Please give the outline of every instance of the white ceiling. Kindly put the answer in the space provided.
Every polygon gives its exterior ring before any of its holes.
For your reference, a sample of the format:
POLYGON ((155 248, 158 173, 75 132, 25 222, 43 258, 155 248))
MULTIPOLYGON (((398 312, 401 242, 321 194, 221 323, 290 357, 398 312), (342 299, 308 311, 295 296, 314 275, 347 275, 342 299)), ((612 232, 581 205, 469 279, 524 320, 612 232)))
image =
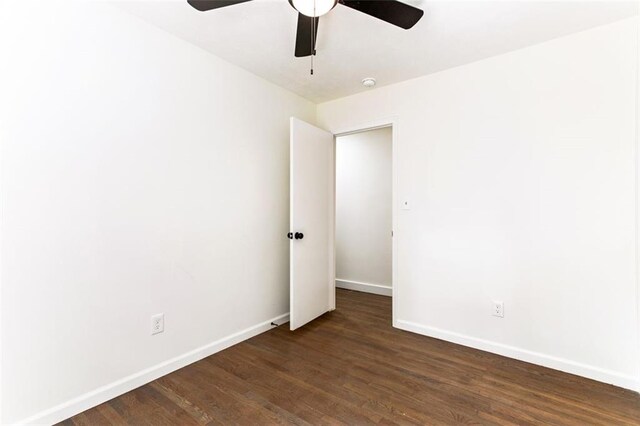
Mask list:
POLYGON ((638 14, 638 4, 633 1, 451 1, 406 0, 425 11, 423 18, 411 30, 404 30, 340 5, 320 19, 314 75, 309 74, 310 59, 293 57, 297 15, 286 0, 257 0, 206 12, 196 11, 183 0, 155 0, 151 1, 123 1, 117 3, 119 7, 169 32, 257 75, 315 102, 321 102, 367 90, 359 84, 364 77, 376 77, 379 87, 464 64, 628 17, 638 14))

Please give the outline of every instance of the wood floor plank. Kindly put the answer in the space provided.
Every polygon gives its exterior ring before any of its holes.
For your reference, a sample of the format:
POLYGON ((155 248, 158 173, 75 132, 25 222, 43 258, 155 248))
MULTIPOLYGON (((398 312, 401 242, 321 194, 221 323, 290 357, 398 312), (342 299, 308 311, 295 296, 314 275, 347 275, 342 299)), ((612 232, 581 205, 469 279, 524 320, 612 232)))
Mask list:
POLYGON ((511 425, 640 425, 640 395, 617 387, 447 342, 395 329, 391 325, 391 298, 339 289, 337 293, 337 309, 293 332, 285 326, 276 328, 218 353, 78 415, 62 423, 66 425, 214 425, 222 424, 255 425, 269 424, 314 425, 367 424, 390 425, 450 425, 454 424, 511 425))

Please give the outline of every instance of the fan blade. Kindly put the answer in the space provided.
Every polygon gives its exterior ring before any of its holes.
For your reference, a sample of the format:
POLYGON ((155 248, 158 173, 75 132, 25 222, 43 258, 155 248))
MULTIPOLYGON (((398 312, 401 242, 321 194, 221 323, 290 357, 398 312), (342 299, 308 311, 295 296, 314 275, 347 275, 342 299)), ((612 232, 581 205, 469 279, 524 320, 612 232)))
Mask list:
POLYGON ((200 11, 206 11, 246 2, 252 0, 187 0, 190 5, 196 9, 200 11))
POLYGON ((296 41, 295 50, 295 57, 303 57, 315 54, 315 47, 317 36, 319 17, 313 18, 299 13, 298 16, 296 41), (312 25, 315 18, 315 32, 312 40, 312 25))
POLYGON ((407 4, 394 0, 338 0, 341 4, 402 28, 407 29, 411 28, 420 20, 424 13, 422 10, 407 4))

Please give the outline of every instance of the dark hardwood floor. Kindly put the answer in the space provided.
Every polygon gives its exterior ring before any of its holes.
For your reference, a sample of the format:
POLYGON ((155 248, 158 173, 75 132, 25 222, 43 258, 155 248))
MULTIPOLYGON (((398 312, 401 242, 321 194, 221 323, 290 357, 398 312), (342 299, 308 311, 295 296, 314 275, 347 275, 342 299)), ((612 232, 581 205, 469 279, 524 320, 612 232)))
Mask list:
POLYGON ((244 425, 280 424, 519 424, 548 424, 605 425, 640 424, 640 396, 636 393, 575 376, 391 328, 391 298, 343 290, 338 290, 337 310, 294 332, 290 332, 286 325, 263 334, 202 360, 63 422, 70 425, 130 424, 139 425, 239 424, 244 425))

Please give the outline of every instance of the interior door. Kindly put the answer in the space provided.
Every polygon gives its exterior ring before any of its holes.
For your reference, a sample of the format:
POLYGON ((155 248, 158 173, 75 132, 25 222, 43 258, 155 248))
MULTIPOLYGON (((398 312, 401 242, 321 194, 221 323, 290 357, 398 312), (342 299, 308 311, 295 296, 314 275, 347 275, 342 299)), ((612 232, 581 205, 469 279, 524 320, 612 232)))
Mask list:
POLYGON ((295 330, 335 307, 334 200, 335 185, 334 180, 334 139, 333 134, 292 117, 290 123, 290 231, 288 236, 290 240, 290 329, 295 330))

